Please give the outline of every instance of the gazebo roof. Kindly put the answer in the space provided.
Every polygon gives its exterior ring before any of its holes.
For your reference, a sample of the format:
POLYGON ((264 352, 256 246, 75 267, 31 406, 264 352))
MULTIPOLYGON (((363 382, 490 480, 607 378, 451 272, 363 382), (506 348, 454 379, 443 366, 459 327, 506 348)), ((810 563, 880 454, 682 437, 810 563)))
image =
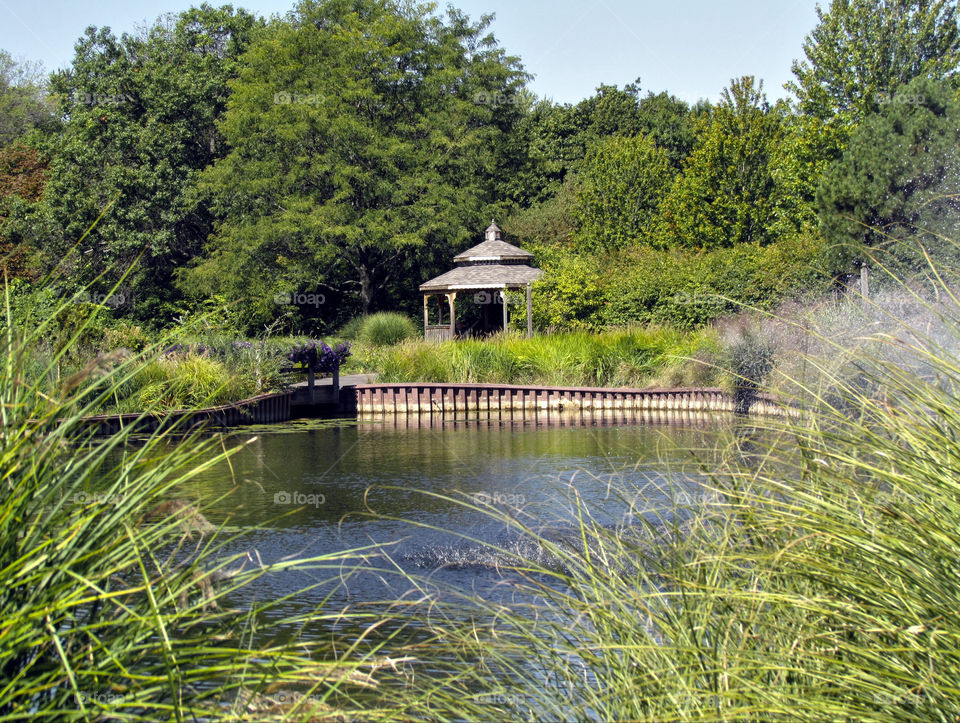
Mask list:
POLYGON ((503 241, 501 237, 501 230, 492 222, 485 232, 485 240, 454 257, 455 268, 420 285, 420 290, 424 292, 520 288, 541 277, 542 271, 529 265, 534 256, 530 252, 503 241))
POLYGON ((420 285, 420 291, 442 291, 523 288, 526 284, 534 281, 541 276, 543 270, 520 264, 484 264, 472 266, 459 266, 420 285))
POLYGON ((485 241, 455 256, 454 261, 458 264, 474 262, 489 262, 516 261, 527 262, 533 260, 533 254, 525 250, 501 240, 485 240, 485 241))

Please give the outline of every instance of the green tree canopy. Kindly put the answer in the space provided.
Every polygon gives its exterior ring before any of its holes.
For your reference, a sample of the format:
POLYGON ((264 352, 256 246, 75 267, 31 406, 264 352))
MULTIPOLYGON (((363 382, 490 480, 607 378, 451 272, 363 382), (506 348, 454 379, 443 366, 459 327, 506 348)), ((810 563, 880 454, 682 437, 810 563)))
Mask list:
POLYGON ((848 272, 871 253, 886 249, 893 253, 884 257, 909 263, 912 257, 911 246, 899 243, 903 239, 919 240, 934 252, 952 251, 960 240, 960 106, 948 82, 917 78, 902 89, 901 98, 910 101, 886 104, 875 114, 868 116, 855 130, 841 160, 830 165, 824 175, 817 196, 823 233, 835 250, 832 260, 835 272, 848 272))
POLYGON ((579 189, 575 213, 579 226, 577 238, 581 247, 591 249, 623 248, 640 240, 652 223, 658 204, 674 175, 667 152, 657 147, 649 136, 637 135, 628 137, 613 135, 597 142, 590 149, 577 179, 579 189))
MULTIPOLYGON (((245 57, 222 128, 232 151, 205 174, 204 186, 221 218, 204 260, 183 276, 185 286, 199 293, 221 293, 231 299, 246 299, 249 323, 260 323, 280 314, 273 302, 278 293, 300 290, 318 291, 367 311, 386 300, 396 308, 400 295, 416 296, 417 273, 405 275, 401 287, 391 286, 394 275, 417 266, 421 254, 448 252, 474 237, 494 199, 501 169, 508 164, 504 140, 523 112, 517 103, 499 102, 521 93, 526 78, 515 59, 506 56, 486 30, 490 17, 475 23, 451 8, 445 19, 432 14, 430 7, 382 0, 333 0, 329 2, 303 2, 289 17, 277 21, 245 57)), ((329 322, 338 310, 320 310, 329 322)), ((435 271, 421 266, 419 276, 435 271)))
POLYGON ((817 6, 819 24, 806 38, 803 48, 807 60, 794 62, 792 70, 797 80, 785 86, 796 95, 801 109, 804 113, 826 120, 838 115, 856 121, 885 101, 890 100, 900 86, 919 76, 938 78, 953 77, 960 61, 960 36, 956 2, 949 0, 833 0, 827 13, 817 6))
POLYGON ((30 130, 49 121, 52 115, 52 110, 46 94, 46 78, 40 66, 27 62, 18 62, 6 51, 0 50, 0 147, 7 145, 21 138, 30 130))
POLYGON ((764 244, 774 240, 781 201, 772 160, 783 135, 783 122, 780 113, 768 105, 762 90, 762 82, 757 84, 751 75, 733 81, 712 113, 701 118, 702 125, 695 147, 662 203, 656 245, 704 248, 726 247, 741 243, 764 244))
POLYGON ((134 302, 134 313, 143 318, 156 318, 159 302, 173 298, 172 270, 195 255, 212 228, 211 214, 188 196, 201 170, 226 151, 215 122, 224 111, 235 60, 248 43, 257 22, 249 13, 205 5, 162 19, 138 35, 115 36, 108 28, 89 28, 77 44, 73 65, 51 77, 51 88, 59 101, 59 127, 37 141, 50 165, 43 207, 37 210, 36 242, 53 265, 61 262, 65 254, 109 205, 109 210, 85 240, 80 255, 84 262, 71 268, 76 278, 88 280, 109 268, 117 275, 141 256, 124 296, 134 302))

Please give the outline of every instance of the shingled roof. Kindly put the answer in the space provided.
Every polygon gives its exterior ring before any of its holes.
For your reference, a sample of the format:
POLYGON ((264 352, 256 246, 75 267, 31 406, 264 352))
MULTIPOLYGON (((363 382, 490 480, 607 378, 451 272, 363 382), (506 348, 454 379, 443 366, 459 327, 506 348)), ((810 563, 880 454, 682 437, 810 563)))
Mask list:
POLYGON ((529 265, 533 258, 533 254, 516 246, 502 241, 500 229, 493 222, 485 233, 486 238, 483 242, 453 257, 457 267, 420 285, 420 291, 444 291, 521 288, 541 277, 542 271, 529 265))
POLYGON ((460 266, 424 283, 419 287, 421 291, 466 290, 514 288, 522 288, 529 282, 533 282, 541 276, 542 270, 524 265, 485 264, 474 266, 460 266))

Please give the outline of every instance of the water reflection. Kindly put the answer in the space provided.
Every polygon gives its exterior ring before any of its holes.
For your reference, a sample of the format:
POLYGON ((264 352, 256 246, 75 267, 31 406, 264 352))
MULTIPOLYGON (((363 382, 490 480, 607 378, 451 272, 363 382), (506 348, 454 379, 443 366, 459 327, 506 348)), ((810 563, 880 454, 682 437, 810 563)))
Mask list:
POLYGON ((283 603, 277 614, 306 612, 323 603, 326 607, 389 599, 408 593, 411 585, 396 574, 373 572, 373 568, 396 568, 463 588, 492 587, 499 583, 498 559, 483 547, 488 541, 506 547, 520 543, 514 530, 476 509, 486 507, 518 516, 533 529, 562 530, 569 525, 578 503, 588 507, 603 525, 629 524, 639 515, 655 515, 658 507, 672 507, 672 498, 694 499, 699 494, 697 465, 712 454, 717 427, 700 420, 690 426, 625 424, 614 416, 608 419, 571 420, 567 425, 530 420, 467 420, 393 419, 317 422, 244 429, 229 438, 245 445, 230 461, 201 473, 183 493, 200 500, 223 498, 205 512, 213 523, 252 529, 232 551, 250 551, 253 558, 268 564, 296 556, 314 556, 372 545, 383 545, 388 557, 370 561, 369 572, 341 577, 338 570, 270 574, 248 594, 276 600, 310 584, 324 583, 283 603))

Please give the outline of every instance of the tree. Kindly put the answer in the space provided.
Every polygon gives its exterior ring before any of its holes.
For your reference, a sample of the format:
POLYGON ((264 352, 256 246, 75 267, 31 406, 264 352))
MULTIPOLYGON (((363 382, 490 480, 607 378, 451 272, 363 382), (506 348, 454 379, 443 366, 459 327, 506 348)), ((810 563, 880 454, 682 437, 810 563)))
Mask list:
POLYGON ((0 147, 8 145, 21 138, 31 129, 50 119, 52 110, 46 96, 45 86, 46 82, 42 68, 37 64, 15 61, 6 51, 0 50, 0 147))
POLYGON ((17 228, 15 223, 10 222, 10 218, 18 219, 28 215, 30 208, 41 200, 46 177, 47 164, 36 150, 20 142, 0 148, 0 263, 9 277, 28 277, 31 273, 28 262, 29 250, 22 242, 22 229, 17 228))
POLYGON ((768 105, 762 90, 762 83, 756 84, 752 75, 733 81, 712 113, 701 118, 701 127, 695 147, 662 203, 656 241, 662 247, 679 246, 701 248, 726 247, 741 243, 765 244, 776 239, 775 228, 783 198, 779 194, 772 161, 775 151, 783 136, 783 123, 780 114, 768 105))
POLYGON ((639 121, 642 132, 650 136, 656 144, 667 152, 673 169, 679 170, 693 148, 695 140, 695 127, 694 114, 685 102, 664 92, 657 94, 649 93, 639 101, 638 110, 639 121))
POLYGON ((801 111, 826 121, 838 116, 856 122, 883 102, 893 98, 899 87, 920 76, 935 78, 954 77, 960 57, 960 35, 956 3, 949 0, 832 0, 829 11, 825 12, 818 6, 818 26, 807 36, 803 47, 806 61, 794 61, 793 70, 797 80, 786 85, 797 97, 801 111))
MULTIPOLYGON (((204 185, 221 219, 203 260, 182 277, 185 287, 199 293, 221 293, 232 299, 245 299, 251 325, 277 316, 276 293, 321 287, 368 312, 384 299, 415 295, 417 279, 431 268, 401 278, 402 288, 391 287, 395 273, 417 266, 421 254, 448 253, 473 237, 495 197, 506 135, 520 117, 521 108, 507 100, 522 92, 526 76, 485 31, 490 17, 475 24, 451 8, 445 19, 431 15, 429 7, 381 0, 345 0, 333 2, 303 2, 288 18, 277 21, 246 56, 221 128, 232 151, 205 174, 204 185)), ((337 310, 320 310, 329 322, 337 310)))
POLYGON ((139 35, 117 37, 107 28, 89 28, 78 42, 72 67, 51 76, 51 87, 59 100, 59 128, 43 136, 38 145, 50 162, 49 180, 38 217, 51 221, 36 228, 57 230, 56 237, 44 232, 34 240, 54 265, 62 261, 65 254, 104 211, 110 208, 86 239, 81 250, 84 263, 74 261, 71 270, 78 281, 88 281, 110 268, 104 283, 111 283, 140 257, 123 296, 135 303, 131 311, 141 318, 155 319, 164 313, 160 303, 177 299, 171 277, 175 268, 195 256, 212 229, 212 216, 190 193, 201 170, 227 151, 215 123, 227 106, 228 81, 258 22, 245 11, 204 6, 162 19, 139 35))
POLYGON ((879 252, 890 252, 885 259, 903 264, 923 263, 902 240, 918 240, 935 253, 955 253, 955 242, 960 240, 960 175, 960 106, 948 82, 917 78, 902 89, 901 97, 911 101, 887 104, 864 120, 853 134, 842 158, 828 167, 820 185, 817 198, 823 233, 833 245, 832 263, 835 272, 846 273, 879 252))
POLYGON ((660 200, 674 175, 666 152, 656 146, 650 137, 643 135, 627 137, 614 135, 596 142, 589 151, 577 180, 579 187, 575 215, 579 223, 578 241, 580 246, 594 250, 625 247, 640 240, 650 226, 660 200))

